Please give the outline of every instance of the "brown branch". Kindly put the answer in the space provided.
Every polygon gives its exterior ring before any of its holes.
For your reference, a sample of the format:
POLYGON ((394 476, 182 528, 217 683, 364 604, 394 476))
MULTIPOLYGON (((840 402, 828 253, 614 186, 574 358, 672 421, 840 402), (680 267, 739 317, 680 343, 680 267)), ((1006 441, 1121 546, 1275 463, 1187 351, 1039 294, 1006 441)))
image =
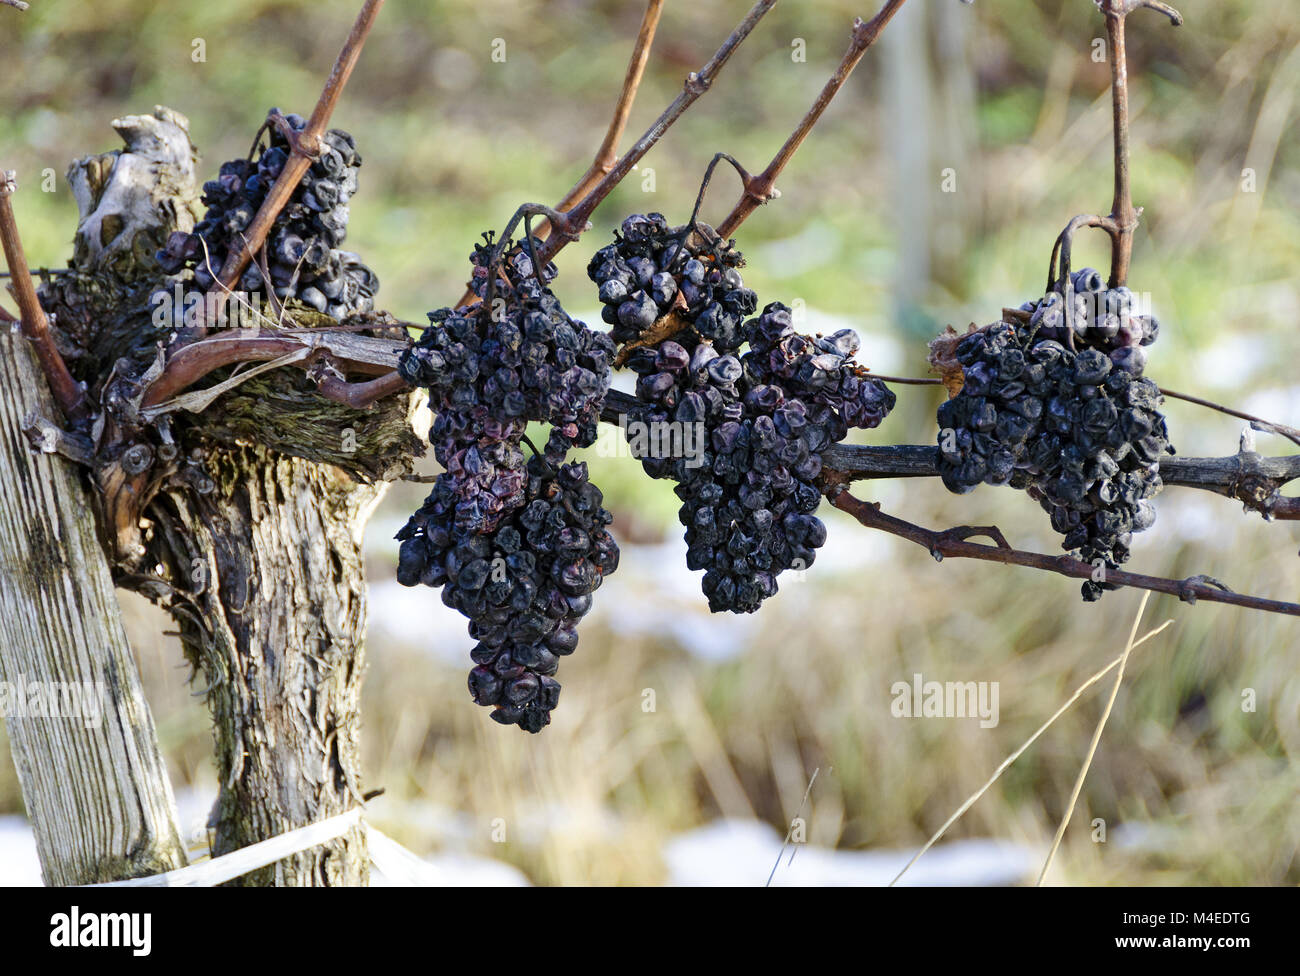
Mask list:
MULTIPOLYGON (((548 264, 572 240, 577 240, 585 229, 592 211, 619 185, 646 154, 699 97, 706 92, 729 59, 766 13, 776 5, 776 0, 759 0, 704 67, 687 75, 681 92, 645 132, 623 158, 619 160, 588 188, 575 204, 569 198, 578 187, 567 195, 555 210, 561 212, 549 221, 550 233, 538 254, 543 265, 548 264)), ((478 296, 469 288, 455 306, 461 308, 478 303, 478 296)))
POLYGON ((17 188, 15 173, 7 170, 0 178, 0 239, 11 274, 11 288, 19 308, 23 335, 32 342, 41 368, 49 383, 54 397, 69 420, 75 422, 87 417, 88 413, 84 391, 73 378, 55 344, 47 316, 39 301, 28 267, 10 198, 17 188))
MULTIPOLYGON (((257 251, 262 247, 277 217, 289 200, 320 149, 320 140, 355 65, 384 0, 365 0, 306 126, 301 132, 288 134, 292 153, 245 233, 243 247, 229 254, 212 289, 216 296, 215 308, 218 313, 223 309, 228 296, 257 251)), ((200 338, 207 333, 206 326, 202 325, 184 335, 186 339, 200 338)), ((267 121, 278 125, 277 112, 273 111, 267 121)))
POLYGON ((1112 82, 1114 165, 1114 194, 1111 212, 1112 260, 1109 288, 1126 285, 1131 259, 1133 236, 1140 212, 1132 203, 1130 172, 1128 84, 1125 32, 1126 16, 1138 7, 1148 7, 1164 14, 1176 26, 1182 25, 1182 17, 1174 8, 1157 0, 1098 0, 1098 5, 1105 17, 1112 82))
POLYGON ((302 348, 304 344, 300 338, 255 333, 233 332, 192 342, 180 348, 170 356, 162 373, 149 387, 141 401, 142 408, 149 408, 169 400, 216 370, 237 363, 272 360, 302 348))
MULTIPOLYGON (((885 513, 878 506, 855 498, 842 484, 829 487, 828 496, 834 506, 851 515, 866 527, 878 529, 920 545, 937 558, 970 558, 1010 565, 1017 565, 1085 580, 1093 579, 1098 570, 1092 565, 1067 555, 1053 556, 1011 548, 996 526, 962 526, 944 531, 927 529, 885 513), (993 538, 993 545, 969 542, 969 538, 980 535, 993 538)), ((1104 583, 1172 594, 1189 603, 1204 600, 1300 617, 1300 605, 1235 593, 1217 581, 1201 576, 1175 580, 1106 568, 1104 583)))
MULTIPOLYGON (((395 340, 373 341, 359 352, 342 345, 349 330, 294 330, 224 335, 189 345, 173 354, 162 374, 144 397, 143 406, 154 406, 179 393, 214 370, 240 362, 274 360, 314 343, 338 369, 378 376, 363 382, 347 382, 341 372, 316 374, 320 394, 331 400, 360 409, 409 388, 394 368, 404 347, 395 340)), ((1224 458, 1164 458, 1159 465, 1164 484, 1210 491, 1237 500, 1270 519, 1300 520, 1300 499, 1280 495, 1282 486, 1300 477, 1300 456, 1266 457, 1245 450, 1224 458)), ((917 445, 872 446, 839 444, 831 447, 822 455, 831 478, 846 482, 871 479, 938 476, 938 452, 935 446, 917 445)), ((601 419, 616 426, 623 417, 638 415, 645 405, 627 393, 609 392, 601 419)), ((1198 398, 1183 398, 1253 421, 1265 429, 1284 428, 1198 398)), ((891 382, 932 385, 941 381, 928 378, 888 377, 865 373, 891 382)), ((309 369, 318 359, 312 357, 297 364, 309 369)), ((1170 396, 1184 396, 1164 390, 1170 396)))
MULTIPOLYGON (((171 354, 161 374, 150 385, 141 400, 141 407, 147 409, 169 400, 218 369, 239 363, 271 360, 307 349, 316 349, 355 372, 371 375, 388 375, 404 347, 395 341, 356 337, 350 330, 287 330, 283 332, 262 328, 255 331, 233 331, 188 343, 171 354), (343 353, 350 349, 351 357, 343 353)), ((300 362, 305 368, 316 362, 313 356, 300 362)))
MULTIPOLYGON (((626 126, 647 62, 662 10, 664 0, 648 0, 618 100, 605 136, 589 168, 554 209, 561 211, 568 211, 589 192, 606 175, 612 170, 617 160, 617 148, 622 139, 626 126)), ((545 237, 550 231, 549 223, 543 222, 537 229, 538 237, 545 237)))
POLYGON ((555 227, 557 233, 547 240, 539 253, 540 260, 548 262, 583 231, 592 213, 677 120, 707 91, 736 50, 778 0, 758 0, 709 61, 698 71, 688 75, 681 92, 629 150, 572 208, 566 211, 564 225, 555 227))
MULTIPOLYGON (((545 266, 570 242, 577 240, 586 228, 591 214, 694 102, 707 91, 733 53, 755 28, 758 22, 775 4, 778 0, 758 0, 742 21, 708 62, 699 71, 688 74, 682 91, 625 155, 620 159, 573 205, 555 208, 561 212, 549 222, 551 232, 539 252, 539 259, 545 266)), ((479 301, 472 289, 467 289, 457 304, 460 308, 475 304, 479 301)))
POLYGON ((320 393, 328 399, 359 409, 363 409, 391 395, 411 389, 397 372, 393 371, 374 380, 357 383, 349 383, 336 377, 324 377, 320 379, 318 387, 320 393))
POLYGON ((723 238, 730 237, 751 213, 761 205, 778 195, 774 184, 777 178, 806 138, 866 52, 906 0, 887 0, 885 6, 869 21, 856 20, 850 45, 834 73, 823 88, 813 105, 762 173, 746 180, 741 198, 731 212, 716 229, 723 238))

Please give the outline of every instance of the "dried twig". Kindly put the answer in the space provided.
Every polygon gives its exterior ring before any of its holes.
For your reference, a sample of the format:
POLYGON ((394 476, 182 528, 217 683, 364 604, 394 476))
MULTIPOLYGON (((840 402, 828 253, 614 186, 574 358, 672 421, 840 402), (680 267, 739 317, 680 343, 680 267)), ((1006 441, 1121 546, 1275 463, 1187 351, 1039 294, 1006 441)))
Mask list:
POLYGON ((1109 219, 1112 225, 1107 229, 1112 239, 1112 261, 1109 287, 1114 288, 1126 284, 1131 258, 1133 235, 1138 223, 1139 211, 1134 208, 1132 201, 1129 162, 1129 135, 1128 82, 1125 37, 1125 21, 1128 14, 1140 7, 1146 7, 1165 14, 1176 27, 1183 23, 1182 15, 1168 5, 1157 0, 1095 0, 1106 19, 1108 50, 1112 79, 1114 166, 1114 196, 1109 219))
POLYGON ((12 207, 11 197, 17 188, 15 173, 9 171, 0 176, 0 239, 11 274, 11 287, 20 311, 23 335, 33 343, 40 366, 50 385, 53 394, 67 418, 74 422, 85 418, 88 414, 84 391, 73 378, 55 344, 44 309, 40 305, 27 263, 12 207))
POLYGON ((1087 753, 1076 780, 1065 812, 1056 831, 1052 845, 1037 880, 1037 886, 1041 887, 1050 869, 1075 810, 1087 773, 1091 766, 1104 729, 1111 714, 1121 686, 1130 654, 1134 648, 1139 625, 1150 597, 1150 591, 1144 593, 1127 642, 1121 657, 1113 687, 1096 727, 1087 753))
MULTIPOLYGON (((280 332, 267 329, 226 332, 187 344, 171 354, 162 372, 149 386, 141 400, 143 408, 155 406, 175 396, 218 369, 241 363, 272 360, 306 349, 316 350, 343 363, 352 371, 374 375, 389 374, 406 344, 394 339, 381 339, 359 336, 344 330, 299 330, 280 332)), ((294 360, 309 365, 312 359, 294 360)))
MULTIPOLYGON (((566 212, 579 201, 605 176, 612 170, 617 160, 617 148, 622 139, 626 126, 647 62, 662 10, 664 0, 648 0, 646 8, 613 115, 604 138, 589 168, 554 209, 566 212)), ((543 222, 537 228, 538 237, 546 237, 549 231, 549 223, 543 222)))
POLYGON ((732 211, 716 229, 723 238, 730 236, 756 208, 776 196, 775 180, 791 159, 861 59, 905 0, 889 0, 871 21, 856 20, 850 45, 833 75, 827 82, 813 105, 762 173, 744 180, 742 196, 732 211))
MULTIPOLYGON (((707 89, 735 50, 777 0, 759 0, 702 70, 688 74, 683 90, 622 159, 606 158, 609 167, 592 165, 602 173, 595 177, 590 169, 558 206, 555 218, 547 221, 548 237, 538 257, 544 266, 570 241, 577 239, 586 228, 591 213, 631 171, 642 157, 707 89)), ((629 110, 634 91, 629 93, 628 85, 638 56, 635 51, 616 112, 614 123, 618 123, 618 112, 623 111, 625 100, 629 110)), ((478 297, 468 287, 456 305, 464 307, 477 303, 478 297)), ((645 21, 638 39, 638 49, 645 32, 645 21)), ((597 163, 603 159, 598 151, 597 163)))
POLYGON ((727 62, 777 0, 758 0, 746 16, 707 63, 698 71, 689 74, 679 95, 629 150, 574 206, 565 212, 563 223, 552 222, 555 231, 539 253, 542 262, 548 262, 583 231, 591 215, 597 207, 668 130, 709 88, 727 62))
MULTIPOLYGON (((877 505, 865 502, 853 496, 844 484, 831 484, 826 494, 834 506, 851 515, 866 527, 878 529, 920 545, 940 561, 943 557, 976 559, 1008 565, 1018 565, 1084 580, 1093 579, 1097 569, 1091 564, 1066 555, 1052 556, 1012 548, 995 526, 961 526, 942 531, 927 529, 883 512, 877 505), (970 538, 981 535, 992 538, 995 544, 991 545, 969 542, 970 538)), ((1300 617, 1300 605, 1232 592, 1206 576, 1176 580, 1127 572, 1116 569, 1106 569, 1104 583, 1172 594, 1189 603, 1204 600, 1300 617)))
POLYGON ((1254 429, 1279 434, 1300 446, 1300 430, 1286 425, 1271 422, 1250 414, 1239 411, 1206 399, 1161 387, 1160 391, 1163 395, 1195 404, 1241 419, 1249 421, 1254 429))
MULTIPOLYGON (((384 0, 365 0, 310 118, 302 132, 288 132, 292 153, 245 233, 244 246, 228 255, 212 291, 218 296, 215 308, 223 308, 229 291, 233 288, 255 254, 263 245, 277 216, 287 203, 319 151, 321 137, 355 65, 384 0)), ((184 336, 189 339, 200 338, 206 334, 206 327, 200 327, 184 336)), ((274 110, 267 119, 273 124, 282 125, 282 118, 274 110)))
MULTIPOLYGON (((890 882, 890 887, 894 887, 903 876, 946 832, 974 803, 988 791, 1006 770, 1080 698, 1086 690, 1119 665, 1122 659, 1122 654, 1084 681, 1072 694, 1026 741, 1003 760, 981 787, 965 800, 957 809, 928 839, 918 851, 890 882)), ((1134 642, 1124 653, 1129 653, 1156 636, 1174 623, 1172 617, 1134 642)))

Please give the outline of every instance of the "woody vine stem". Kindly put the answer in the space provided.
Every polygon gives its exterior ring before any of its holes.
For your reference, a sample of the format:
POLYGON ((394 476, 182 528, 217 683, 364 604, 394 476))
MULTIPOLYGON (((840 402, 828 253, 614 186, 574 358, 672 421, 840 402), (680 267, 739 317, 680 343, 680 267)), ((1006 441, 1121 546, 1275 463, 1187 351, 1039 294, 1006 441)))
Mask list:
MULTIPOLYGON (((393 342, 358 359, 331 351, 331 337, 341 338, 347 330, 292 330, 273 328, 208 337, 206 325, 179 337, 140 402, 155 409, 218 368, 238 363, 278 360, 310 371, 322 396, 357 408, 409 389, 394 369, 400 351, 393 342), (347 374, 367 379, 349 382, 347 374)), ((616 155, 652 45, 664 0, 648 1, 611 122, 590 167, 554 209, 528 204, 515 215, 545 215, 546 238, 538 244, 537 259, 544 264, 581 235, 595 209, 683 114, 708 91, 727 62, 777 0, 758 0, 702 69, 690 74, 677 97, 621 158, 616 155)), ((973 558, 1088 579, 1094 567, 1068 556, 1051 556, 1014 549, 997 526, 963 526, 941 531, 914 525, 852 495, 847 488, 853 480, 937 475, 935 448, 909 445, 871 447, 839 445, 826 452, 822 489, 833 504, 865 525, 921 545, 936 558, 973 558), (993 544, 971 542, 981 536, 993 544)), ((1110 287, 1126 283, 1139 213, 1131 200, 1125 20, 1139 6, 1160 12, 1178 26, 1182 15, 1160 0, 1095 0, 1106 20, 1114 122, 1114 195, 1110 215, 1081 215, 1071 220, 1053 247, 1048 287, 1062 280, 1068 290, 1073 235, 1084 226, 1103 229, 1112 241, 1110 287)), ((266 121, 288 137, 292 156, 248 229, 243 246, 229 257, 212 289, 225 299, 241 272, 264 249, 266 235, 318 151, 319 142, 384 1, 365 1, 305 129, 294 133, 276 111, 266 121)), ((1300 457, 1263 458, 1243 443, 1240 453, 1224 458, 1176 458, 1161 462, 1161 476, 1168 484, 1199 488, 1236 499, 1268 518, 1300 519, 1300 500, 1281 496, 1279 488, 1300 476, 1300 457)), ((873 19, 855 21, 849 47, 820 94, 766 167, 755 176, 731 159, 742 183, 741 197, 717 229, 724 238, 735 232, 759 206, 777 197, 776 181, 853 71, 905 0, 887 0, 873 19)), ((84 392, 72 380, 53 343, 25 261, 9 201, 12 185, 8 182, 0 194, 0 227, 24 334, 35 343, 41 365, 68 420, 77 427, 89 418, 84 392)), ((1234 593, 1218 581, 1201 575, 1178 581, 1109 569, 1106 580, 1118 585, 1298 616, 1300 605, 1234 593)), ((1258 428, 1293 437, 1297 432, 1195 397, 1165 392, 1249 420, 1258 428)), ((612 422, 636 411, 636 401, 612 392, 602 419, 612 422)), ((906 384, 936 381, 888 378, 906 384)))

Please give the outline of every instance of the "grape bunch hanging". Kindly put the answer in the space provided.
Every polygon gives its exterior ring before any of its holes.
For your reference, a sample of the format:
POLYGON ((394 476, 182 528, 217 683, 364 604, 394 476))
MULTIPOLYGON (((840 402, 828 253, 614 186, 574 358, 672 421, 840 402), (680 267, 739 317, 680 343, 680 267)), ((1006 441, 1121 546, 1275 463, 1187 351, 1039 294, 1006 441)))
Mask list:
MULTIPOLYGON (((1040 299, 1022 304, 1017 315, 956 339, 943 337, 934 345, 949 348, 960 374, 960 390, 938 408, 940 473, 946 488, 960 495, 982 483, 1022 488, 1048 512, 1053 529, 1063 535, 1062 547, 1113 569, 1129 558, 1132 534, 1149 528, 1156 518, 1151 500, 1160 490, 1159 459, 1172 452, 1158 386, 1144 375, 1146 348, 1158 337, 1159 325, 1154 316, 1139 314, 1132 294, 1127 287, 1107 288, 1098 272, 1087 267, 1064 278, 1040 299)), ((1083 599, 1094 602, 1112 584, 1090 579, 1082 584, 1083 599)))
POLYGON ((674 480, 687 544, 687 568, 704 571, 702 588, 712 611, 752 612, 777 591, 777 579, 784 571, 810 567, 827 534, 816 514, 822 497, 816 481, 821 469, 821 452, 846 436, 849 428, 875 428, 894 405, 894 395, 878 380, 864 375, 851 361, 859 342, 851 330, 816 338, 797 334, 788 307, 770 303, 757 318, 745 319, 757 310, 757 294, 745 287, 739 271, 745 260, 733 244, 695 221, 674 230, 661 214, 635 214, 624 220, 614 242, 598 250, 588 267, 614 338, 633 343, 667 315, 676 318, 673 336, 632 348, 626 363, 638 376, 635 395, 644 408, 635 420, 662 431, 668 423, 699 432, 698 450, 676 456, 652 449, 641 461, 648 475, 674 480))
POLYGON ((423 505, 400 531, 398 582, 441 587, 443 601, 467 617, 474 646, 468 687, 474 702, 493 708, 492 718, 536 733, 548 723, 559 697, 558 663, 577 646, 577 624, 592 606, 592 593, 619 562, 609 514, 584 464, 567 461, 570 450, 594 444, 619 344, 637 380, 638 424, 688 427, 695 451, 649 451, 641 459, 647 474, 675 481, 691 570, 704 570, 702 588, 713 611, 753 612, 776 591, 780 573, 810 566, 827 533, 819 518, 821 453, 854 428, 875 428, 894 405, 894 394, 852 361, 859 341, 849 329, 828 337, 800 335, 786 306, 771 303, 756 317, 757 297, 741 279, 742 254, 704 224, 672 229, 662 214, 634 215, 624 221, 614 241, 589 262, 610 331, 598 332, 571 318, 548 287, 557 270, 538 264, 534 239, 496 244, 489 233, 471 256, 473 303, 429 313, 430 327, 403 355, 398 370, 407 383, 427 390, 435 417, 428 435, 443 471, 423 505), (526 437, 528 423, 549 424, 549 436, 539 450, 526 437))
MULTIPOLYGON (((357 189, 361 158, 351 134, 334 128, 322 134, 320 150, 267 235, 265 274, 259 261, 249 263, 235 289, 258 294, 269 286, 280 300, 297 299, 314 310, 337 319, 372 310, 379 283, 377 276, 355 253, 340 249, 346 237, 350 200, 357 189)), ((191 267, 197 288, 210 290, 229 254, 242 248, 246 231, 291 155, 290 144, 282 132, 271 126, 268 144, 261 147, 255 159, 237 159, 222 163, 217 179, 204 183, 202 200, 208 209, 192 233, 174 232, 156 256, 164 272, 172 275, 191 267)), ((300 115, 284 116, 290 128, 300 132, 307 124, 300 115)))
POLYGON ((443 471, 425 502, 400 532, 398 582, 442 587, 442 601, 468 618, 475 645, 468 687, 476 704, 493 707, 493 719, 536 733, 548 724, 561 690, 555 676, 560 658, 577 648, 576 623, 591 609, 592 594, 617 566, 620 552, 607 528, 612 519, 584 464, 565 462, 571 448, 592 445, 609 382, 615 344, 608 337, 570 318, 546 285, 555 275, 554 266, 536 267, 527 247, 506 241, 498 248, 488 234, 471 257, 477 303, 465 309, 442 309, 429 314, 430 326, 402 358, 399 370, 408 383, 428 390, 435 417, 429 437, 443 471), (528 422, 550 424, 550 435, 541 450, 526 439, 528 422))

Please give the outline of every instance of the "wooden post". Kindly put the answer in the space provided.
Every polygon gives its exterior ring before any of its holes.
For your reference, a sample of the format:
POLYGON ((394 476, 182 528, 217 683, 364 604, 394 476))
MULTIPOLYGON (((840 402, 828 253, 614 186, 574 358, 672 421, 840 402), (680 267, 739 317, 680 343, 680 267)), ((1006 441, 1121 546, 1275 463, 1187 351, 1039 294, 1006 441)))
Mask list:
POLYGON ((57 409, 26 338, 6 332, 0 335, 0 681, 8 734, 28 816, 34 826, 43 875, 47 885, 77 885, 136 877, 178 868, 187 864, 171 786, 159 748, 150 710, 142 694, 137 667, 124 631, 107 558, 97 536, 92 499, 76 467, 58 456, 34 451, 22 429, 29 415, 57 418, 57 409), (62 682, 90 686, 93 706, 78 717, 21 716, 33 703, 32 688, 39 694, 62 682))

